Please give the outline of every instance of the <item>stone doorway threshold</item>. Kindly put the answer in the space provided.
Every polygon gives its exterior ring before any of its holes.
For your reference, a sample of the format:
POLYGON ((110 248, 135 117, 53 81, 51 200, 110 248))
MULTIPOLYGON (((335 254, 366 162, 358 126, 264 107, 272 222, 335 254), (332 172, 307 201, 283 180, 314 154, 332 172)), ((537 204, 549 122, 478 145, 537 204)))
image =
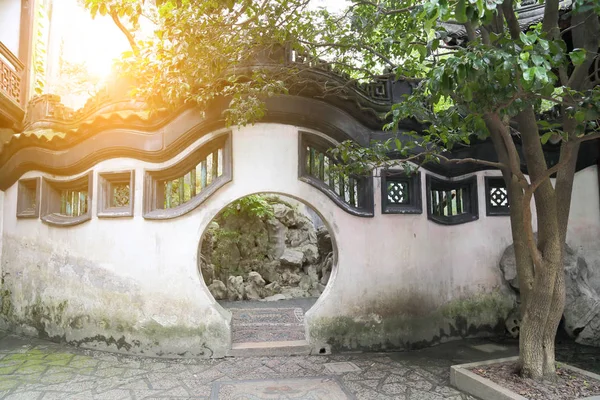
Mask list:
POLYGON ((310 348, 305 333, 304 314, 316 302, 317 298, 304 298, 269 302, 253 301, 219 302, 223 307, 229 309, 232 313, 232 347, 228 355, 234 356, 296 355, 309 354, 310 348))

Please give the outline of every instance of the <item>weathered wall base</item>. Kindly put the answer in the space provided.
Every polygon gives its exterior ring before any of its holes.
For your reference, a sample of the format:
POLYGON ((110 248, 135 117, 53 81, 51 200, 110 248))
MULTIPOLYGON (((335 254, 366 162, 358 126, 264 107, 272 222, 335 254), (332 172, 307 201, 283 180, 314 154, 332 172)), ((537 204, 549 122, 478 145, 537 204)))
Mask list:
POLYGON ((22 334, 63 342, 82 347, 153 356, 196 357, 223 357, 230 346, 229 316, 219 312, 220 307, 205 305, 160 292, 150 293, 133 280, 118 275, 87 259, 54 249, 42 242, 6 236, 2 262, 4 274, 0 293, 2 302, 1 309, 0 327, 22 334))
POLYGON ((515 298, 510 292, 504 291, 478 295, 474 297, 452 301, 426 315, 416 315, 408 313, 401 300, 396 303, 395 314, 391 308, 387 314, 382 314, 386 307, 373 307, 372 312, 354 316, 346 316, 314 318, 309 322, 310 342, 314 352, 318 353, 321 348, 327 345, 334 351, 364 350, 369 351, 400 350, 408 350, 426 347, 457 339, 472 337, 480 337, 503 334, 505 330, 504 320, 515 305, 515 298))

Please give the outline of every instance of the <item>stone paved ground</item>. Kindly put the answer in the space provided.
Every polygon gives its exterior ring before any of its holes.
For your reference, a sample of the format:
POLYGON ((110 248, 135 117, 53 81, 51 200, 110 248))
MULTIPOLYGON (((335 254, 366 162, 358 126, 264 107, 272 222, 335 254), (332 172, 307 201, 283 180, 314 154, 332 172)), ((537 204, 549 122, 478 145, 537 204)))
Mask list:
MULTIPOLYGON (((217 360, 168 360, 124 356, 101 352, 84 351, 63 345, 2 334, 0 340, 0 398, 5 399, 166 399, 307 399, 351 399, 380 400, 393 399, 428 400, 449 399, 474 399, 457 391, 449 386, 449 368, 452 364, 513 355, 517 351, 513 342, 495 343, 483 340, 455 342, 415 352, 379 354, 350 354, 323 356, 232 358, 217 360), (317 391, 302 393, 311 386, 319 386, 317 391), (263 395, 255 395, 255 390, 263 390, 263 395), (284 388, 287 392, 275 392, 284 388)), ((584 357, 579 360, 575 346, 564 350, 573 361, 583 360, 583 364, 598 360, 598 351, 583 350, 584 357)))

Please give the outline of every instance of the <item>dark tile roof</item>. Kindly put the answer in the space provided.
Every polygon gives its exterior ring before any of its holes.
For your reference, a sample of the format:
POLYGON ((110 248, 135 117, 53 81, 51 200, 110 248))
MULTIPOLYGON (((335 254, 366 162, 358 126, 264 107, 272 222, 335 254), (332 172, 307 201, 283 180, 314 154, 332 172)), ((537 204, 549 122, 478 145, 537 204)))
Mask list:
MULTIPOLYGON (((543 20, 544 10, 544 3, 540 3, 536 0, 523 0, 520 6, 517 10, 517 15, 521 29, 525 30, 531 26, 543 20)), ((444 27, 451 37, 461 38, 466 36, 466 31, 463 25, 458 23, 443 23, 442 26, 444 27)), ((558 7, 562 10, 567 10, 571 8, 572 0, 561 0, 558 7)))

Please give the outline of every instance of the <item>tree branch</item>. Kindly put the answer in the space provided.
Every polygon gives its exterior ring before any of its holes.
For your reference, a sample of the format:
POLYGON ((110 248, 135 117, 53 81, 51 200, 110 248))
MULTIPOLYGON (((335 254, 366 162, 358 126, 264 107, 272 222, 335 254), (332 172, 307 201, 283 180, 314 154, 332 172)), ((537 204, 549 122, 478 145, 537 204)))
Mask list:
POLYGON ((544 13, 544 17, 542 27, 543 32, 547 33, 548 38, 554 39, 560 36, 560 33, 558 25, 559 7, 559 0, 546 0, 545 4, 544 13))
POLYGON ((467 36, 469 42, 474 42, 476 39, 476 35, 475 30, 471 22, 467 22, 462 25, 464 25, 466 30, 467 36))
POLYGON ((513 0, 504 0, 502 6, 502 10, 508 26, 510 34, 513 40, 517 40, 520 36, 521 30, 515 12, 513 8, 513 0))
POLYGON ((457 164, 471 163, 476 164, 483 165, 502 170, 508 167, 508 166, 502 163, 498 162, 494 162, 485 160, 470 158, 451 159, 441 155, 435 155, 446 162, 457 164))
POLYGON ((574 89, 579 90, 584 89, 589 81, 589 70, 593 63, 595 58, 595 54, 600 46, 600 23, 594 11, 590 10, 582 14, 575 14, 572 18, 572 22, 577 25, 574 29, 572 34, 574 47, 584 48, 587 52, 586 57, 583 63, 575 67, 568 81, 568 86, 574 89), (594 18, 589 18, 588 13, 593 14, 594 18), (584 22, 580 27, 579 21, 584 22))
POLYGON ((589 134, 581 137, 575 138, 574 140, 580 143, 592 140, 600 139, 600 132, 596 132, 596 133, 589 134))
POLYGON ((133 52, 136 56, 139 55, 139 47, 138 47, 132 34, 121 22, 116 11, 112 11, 111 10, 110 15, 112 19, 116 25, 122 32, 126 37, 131 47, 133 52))

